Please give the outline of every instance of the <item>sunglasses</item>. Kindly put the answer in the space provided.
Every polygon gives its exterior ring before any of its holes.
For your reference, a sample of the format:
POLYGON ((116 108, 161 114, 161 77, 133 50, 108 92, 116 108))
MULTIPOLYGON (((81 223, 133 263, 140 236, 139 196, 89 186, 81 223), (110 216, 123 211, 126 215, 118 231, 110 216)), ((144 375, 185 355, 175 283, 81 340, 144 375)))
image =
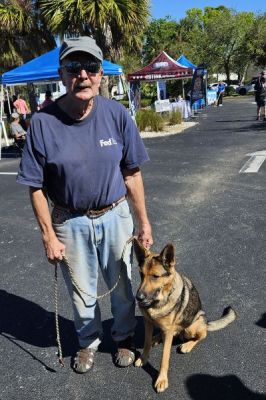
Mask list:
POLYGON ((79 75, 81 71, 84 70, 89 73, 98 73, 100 69, 101 64, 99 62, 95 61, 89 61, 85 63, 81 63, 77 61, 71 61, 73 62, 69 62, 62 66, 63 69, 64 67, 68 74, 79 75))

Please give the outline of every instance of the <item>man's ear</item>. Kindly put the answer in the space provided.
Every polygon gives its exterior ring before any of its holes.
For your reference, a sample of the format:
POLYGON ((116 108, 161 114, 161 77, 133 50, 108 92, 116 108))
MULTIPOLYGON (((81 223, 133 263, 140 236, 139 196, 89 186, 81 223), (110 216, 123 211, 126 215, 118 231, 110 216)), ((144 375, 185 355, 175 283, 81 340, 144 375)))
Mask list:
POLYGON ((62 69, 60 66, 58 69, 58 73, 61 80, 64 86, 66 86, 64 79, 63 72, 62 73, 62 69))
POLYGON ((150 255, 150 251, 141 245, 141 243, 137 240, 139 239, 134 238, 133 243, 133 245, 136 257, 139 265, 142 265, 144 261, 144 259, 148 257, 150 255))
POLYGON ((176 259, 175 258, 175 249, 173 244, 172 243, 168 243, 161 252, 159 257, 161 261, 163 266, 168 273, 171 270, 169 269, 175 268, 176 259))

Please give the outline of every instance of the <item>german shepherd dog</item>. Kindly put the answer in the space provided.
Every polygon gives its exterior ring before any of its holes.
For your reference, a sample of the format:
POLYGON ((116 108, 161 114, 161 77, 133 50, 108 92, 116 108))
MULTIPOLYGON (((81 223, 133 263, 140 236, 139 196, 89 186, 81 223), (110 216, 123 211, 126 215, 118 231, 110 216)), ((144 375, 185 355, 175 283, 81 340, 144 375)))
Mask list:
POLYGON ((168 372, 171 346, 174 337, 179 337, 183 343, 179 346, 180 353, 188 353, 202 340, 207 337, 207 331, 215 331, 223 328, 235 320, 236 314, 234 310, 230 307, 226 308, 222 317, 215 321, 207 322, 204 311, 202 311, 201 302, 197 291, 190 279, 178 273, 175 268, 175 250, 173 244, 167 244, 159 255, 144 248, 137 239, 134 239, 134 248, 140 271, 141 282, 136 295, 137 302, 144 318, 145 330, 145 341, 142 355, 135 361, 135 366, 140 367, 147 363, 151 347, 156 344, 163 342, 163 352, 159 374, 155 384, 155 388, 157 392, 163 392, 168 386, 168 372), (153 326, 159 327, 161 334, 153 337, 153 326))

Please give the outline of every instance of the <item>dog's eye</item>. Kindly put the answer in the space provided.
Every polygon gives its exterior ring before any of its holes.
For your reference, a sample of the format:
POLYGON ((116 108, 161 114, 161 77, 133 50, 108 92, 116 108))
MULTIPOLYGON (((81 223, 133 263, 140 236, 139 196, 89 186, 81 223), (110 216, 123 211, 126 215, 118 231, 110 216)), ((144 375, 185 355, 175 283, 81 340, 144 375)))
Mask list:
POLYGON ((156 275, 151 275, 151 278, 155 280, 160 278, 160 276, 156 275))

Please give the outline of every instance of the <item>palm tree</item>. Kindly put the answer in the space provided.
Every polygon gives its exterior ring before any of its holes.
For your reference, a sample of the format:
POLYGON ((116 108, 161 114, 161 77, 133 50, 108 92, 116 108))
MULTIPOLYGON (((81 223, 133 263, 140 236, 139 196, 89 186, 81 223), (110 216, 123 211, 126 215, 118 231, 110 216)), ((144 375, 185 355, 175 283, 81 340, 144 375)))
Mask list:
MULTIPOLYGON (((94 37, 98 44, 102 49, 105 57, 109 58, 114 62, 120 57, 124 47, 135 49, 141 47, 141 36, 148 22, 149 12, 149 0, 39 0, 38 5, 42 15, 52 33, 58 35, 61 39, 66 35, 86 35, 94 37)), ((106 90, 103 91, 103 84, 101 94, 106 94, 106 90)))
POLYGON ((55 47, 55 40, 49 31, 45 28, 42 17, 36 9, 36 5, 30 0, 2 0, 0 6, 0 58, 1 72, 11 69, 55 47))

